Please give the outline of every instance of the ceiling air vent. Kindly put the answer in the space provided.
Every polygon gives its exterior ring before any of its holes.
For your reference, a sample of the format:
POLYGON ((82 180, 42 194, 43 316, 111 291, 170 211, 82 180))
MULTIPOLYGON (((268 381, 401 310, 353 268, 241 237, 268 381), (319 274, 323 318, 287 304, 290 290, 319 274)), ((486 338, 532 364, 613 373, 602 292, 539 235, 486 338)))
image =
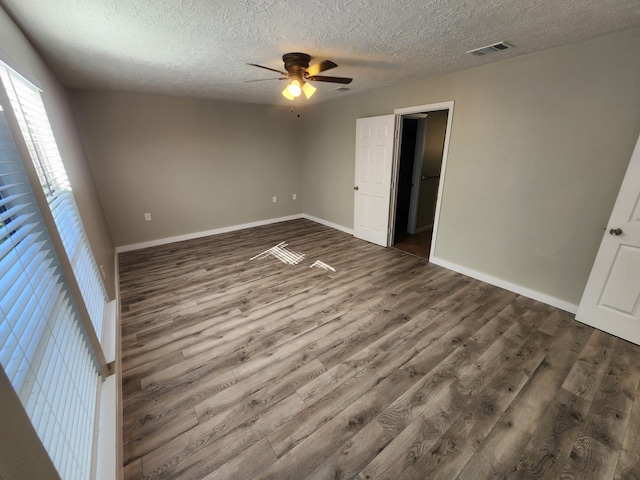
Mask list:
POLYGON ((468 51, 466 52, 476 56, 483 56, 492 53, 497 52, 511 48, 513 46, 505 42, 499 42, 490 45, 468 51))

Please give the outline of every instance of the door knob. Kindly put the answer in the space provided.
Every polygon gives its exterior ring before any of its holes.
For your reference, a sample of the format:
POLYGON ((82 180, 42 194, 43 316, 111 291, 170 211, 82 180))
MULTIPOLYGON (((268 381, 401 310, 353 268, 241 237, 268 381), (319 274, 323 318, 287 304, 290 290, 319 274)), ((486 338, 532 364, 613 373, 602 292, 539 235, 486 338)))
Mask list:
POLYGON ((359 187, 357 186, 355 186, 354 189, 354 190, 358 191, 356 190, 359 190, 359 187))
POLYGON ((609 233, 614 236, 618 236, 622 234, 623 233, 621 228, 617 227, 616 227, 609 229, 609 233))

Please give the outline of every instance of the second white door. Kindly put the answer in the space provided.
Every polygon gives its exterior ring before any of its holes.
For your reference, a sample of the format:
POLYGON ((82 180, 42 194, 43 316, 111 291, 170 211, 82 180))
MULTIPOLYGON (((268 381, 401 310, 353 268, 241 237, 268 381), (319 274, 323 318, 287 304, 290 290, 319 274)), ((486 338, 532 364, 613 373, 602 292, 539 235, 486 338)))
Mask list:
POLYGON ((361 239, 383 246, 388 246, 389 213, 392 183, 391 175, 394 152, 396 114, 382 116, 357 119, 354 200, 354 236, 361 239))
POLYGON ((575 319, 640 345, 640 136, 631 159, 597 255, 575 319))

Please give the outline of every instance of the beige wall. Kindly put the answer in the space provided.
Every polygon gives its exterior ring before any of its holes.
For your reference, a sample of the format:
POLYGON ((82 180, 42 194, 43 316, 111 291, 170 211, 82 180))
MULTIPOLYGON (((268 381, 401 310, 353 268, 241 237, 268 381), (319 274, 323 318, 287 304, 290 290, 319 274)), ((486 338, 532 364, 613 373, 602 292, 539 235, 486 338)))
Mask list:
POLYGON ((121 246, 302 213, 302 200, 297 129, 299 118, 286 107, 235 103, 198 99, 120 93, 72 91, 70 96, 115 245, 121 246), (152 221, 144 221, 144 213, 151 213, 152 221), (272 196, 277 196, 277 203, 272 202, 272 196), (297 200, 291 198, 295 192, 297 200))
POLYGON ((356 118, 392 113, 395 108, 455 100, 452 131, 437 243, 436 257, 570 303, 578 303, 640 128, 640 28, 570 46, 554 49, 444 76, 350 96, 308 108, 303 123, 302 189, 305 193, 304 212, 350 228, 353 223, 354 146, 356 118))
POLYGON ((110 298, 114 298, 115 291, 114 286, 115 277, 114 268, 114 247, 96 190, 91 170, 86 160, 85 154, 71 112, 66 91, 22 33, 0 6, 0 48, 4 57, 9 59, 12 67, 17 68, 20 73, 38 82, 42 90, 42 96, 57 144, 72 186, 75 199, 95 257, 99 265, 103 265, 106 276, 105 284, 110 298))

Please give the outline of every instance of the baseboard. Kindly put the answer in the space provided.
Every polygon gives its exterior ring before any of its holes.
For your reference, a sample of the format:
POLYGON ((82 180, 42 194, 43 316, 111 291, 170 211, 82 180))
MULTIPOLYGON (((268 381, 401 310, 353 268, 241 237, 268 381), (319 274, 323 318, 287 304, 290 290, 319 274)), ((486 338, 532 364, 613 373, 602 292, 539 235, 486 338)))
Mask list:
POLYGON ((435 264, 487 283, 541 302, 574 314, 577 312, 578 306, 544 293, 536 291, 520 285, 515 284, 499 278, 459 265, 437 257, 432 257, 429 261, 435 264))
POLYGON ((182 241, 194 239, 251 228, 266 225, 303 218, 307 218, 303 215, 299 214, 289 216, 269 219, 243 224, 236 225, 210 230, 198 232, 171 237, 150 241, 127 245, 116 247, 116 252, 120 253, 173 243, 182 241))
POLYGON ((320 224, 324 225, 343 232, 348 234, 353 235, 354 233, 353 229, 348 228, 338 224, 316 217, 304 213, 301 217, 320 224))

